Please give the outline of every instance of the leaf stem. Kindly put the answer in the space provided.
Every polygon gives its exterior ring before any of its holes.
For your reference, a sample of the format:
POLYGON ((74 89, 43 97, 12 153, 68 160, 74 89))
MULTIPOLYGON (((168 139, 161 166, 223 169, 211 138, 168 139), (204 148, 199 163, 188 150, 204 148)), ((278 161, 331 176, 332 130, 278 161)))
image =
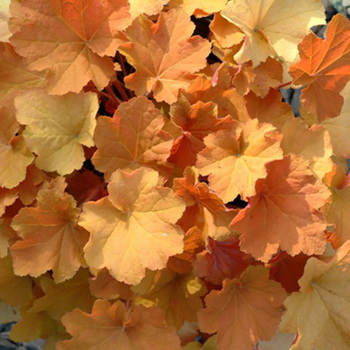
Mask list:
POLYGON ((129 96, 127 95, 125 91, 120 84, 118 80, 117 80, 113 82, 113 84, 116 88, 120 94, 124 101, 128 101, 129 100, 129 96))
POLYGON ((289 85, 293 82, 291 81, 288 82, 283 84, 277 87, 277 89, 279 89, 289 85))

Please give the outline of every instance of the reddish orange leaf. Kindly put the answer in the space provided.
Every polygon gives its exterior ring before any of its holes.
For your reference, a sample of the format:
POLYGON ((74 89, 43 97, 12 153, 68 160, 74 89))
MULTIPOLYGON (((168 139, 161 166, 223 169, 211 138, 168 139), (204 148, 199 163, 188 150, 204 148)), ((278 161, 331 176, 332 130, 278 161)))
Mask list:
POLYGON ((166 266, 178 273, 190 273, 192 270, 192 263, 195 259, 197 253, 201 252, 204 248, 204 245, 202 231, 198 227, 194 226, 188 230, 185 234, 184 239, 184 249, 183 253, 170 257, 166 266))
POLYGON ((343 102, 343 98, 339 93, 343 89, 350 78, 350 23, 348 19, 339 13, 331 19, 333 20, 328 24, 325 41, 318 37, 313 33, 308 34, 299 45, 299 49, 301 60, 291 67, 289 71, 293 78, 293 84, 300 85, 306 85, 301 94, 301 101, 305 109, 310 113, 315 113, 320 121, 327 118, 336 117, 340 113, 343 102))
POLYGON ((286 293, 279 283, 268 279, 268 269, 261 266, 249 266, 239 279, 229 280, 225 279, 222 291, 213 291, 205 298, 206 308, 198 313, 200 329, 205 332, 210 333, 217 332, 217 339, 216 344, 219 350, 235 349, 240 350, 251 350, 259 340, 268 340, 273 336, 282 316, 282 304, 286 296, 286 293))
POLYGON ((11 42, 14 46, 17 52, 28 60, 28 68, 31 70, 42 71, 49 68, 47 79, 49 93, 61 95, 71 91, 77 93, 81 91, 82 87, 92 80, 99 89, 105 88, 114 72, 113 61, 108 56, 114 56, 120 42, 118 31, 124 29, 131 21, 127 0, 109 0, 101 2, 100 0, 53 0, 49 1, 43 0, 24 0, 19 7, 13 8, 12 14, 15 18, 16 23, 14 27, 15 33, 11 38, 11 42))
POLYGON ((307 261, 310 257, 303 254, 299 254, 293 257, 292 257, 284 252, 269 262, 270 270, 270 276, 277 281, 280 282, 284 289, 289 293, 295 292, 299 290, 298 280, 302 277, 304 270, 305 265, 307 261))
POLYGON ((98 170, 105 173, 105 179, 108 180, 113 172, 118 169, 129 168, 133 169, 143 166, 148 166, 156 169, 162 166, 166 165, 166 161, 170 154, 170 150, 172 146, 173 140, 167 132, 163 131, 164 121, 162 113, 145 97, 138 97, 120 105, 113 118, 103 117, 99 117, 98 119, 94 137, 98 149, 92 158, 92 162, 98 170))
POLYGON ((265 166, 270 161, 282 158, 282 151, 280 148, 280 142, 281 138, 272 125, 265 123, 258 123, 257 118, 243 123, 235 123, 231 129, 220 131, 215 134, 211 134, 203 140, 207 147, 198 154, 198 160, 196 164, 201 175, 209 175, 209 182, 210 186, 223 200, 226 203, 233 200, 239 195, 244 199, 255 194, 255 182, 260 178, 264 178, 267 174, 265 166))
POLYGON ((300 156, 290 155, 281 160, 273 162, 267 165, 267 177, 256 182, 256 196, 249 198, 249 206, 240 211, 231 223, 231 229, 236 230, 241 233, 240 240, 242 249, 262 261, 267 262, 281 248, 293 256, 302 252, 309 255, 323 253, 326 243, 326 236, 324 232, 327 226, 320 209, 324 206, 330 195, 329 190, 313 174, 306 159, 300 156))
POLYGON ((177 195, 185 200, 187 207, 182 217, 177 223, 184 229, 187 230, 194 226, 198 227, 202 232, 203 239, 207 236, 221 238, 230 234, 232 232, 227 227, 236 214, 235 210, 230 210, 226 208, 221 198, 211 191, 205 183, 201 183, 197 182, 198 174, 193 168, 186 168, 184 174, 184 178, 176 178, 174 181, 174 188, 177 195))
POLYGON ((171 106, 170 111, 171 120, 180 128, 182 135, 176 139, 172 148, 168 161, 176 164, 183 168, 194 165, 197 159, 197 154, 206 147, 203 141, 204 137, 211 133, 228 128, 232 123, 233 119, 229 116, 225 118, 217 118, 217 108, 216 104, 209 102, 206 103, 199 101, 192 105, 190 103, 184 96, 181 96, 176 103, 171 106))
POLYGON ((294 119, 294 114, 291 106, 287 103, 282 102, 282 96, 280 92, 276 90, 271 89, 269 93, 263 98, 258 97, 254 94, 252 92, 245 96, 247 104, 248 115, 252 118, 256 118, 262 123, 269 123, 278 129, 282 127, 286 121, 294 119))
POLYGON ((76 226, 80 212, 73 197, 64 192, 65 184, 63 177, 59 177, 49 183, 45 183, 37 195, 37 207, 22 208, 19 213, 13 220, 12 227, 23 240, 18 241, 11 247, 11 251, 14 261, 14 267, 16 274, 22 276, 28 274, 32 276, 37 277, 49 270, 53 269, 53 276, 56 282, 61 282, 67 279, 72 278, 82 264, 84 264, 82 257, 83 253, 82 249, 88 238, 88 234, 83 228, 76 226))
POLYGON ((142 306, 136 306, 131 310, 127 310, 122 302, 118 301, 111 305, 107 300, 97 300, 94 304, 91 315, 77 309, 65 315, 62 320, 67 330, 73 337, 71 340, 58 343, 57 350, 74 350, 78 349, 91 350, 98 349, 103 343, 103 349, 108 350, 122 349, 125 350, 143 350, 147 349, 158 350, 164 350, 164 346, 169 350, 180 350, 180 340, 176 334, 175 328, 166 325, 164 321, 164 315, 162 311, 157 308, 146 308, 142 306))
POLYGON ((122 45, 118 50, 125 55, 129 63, 135 67, 136 72, 124 78, 127 87, 135 91, 137 95, 143 95, 152 91, 155 99, 158 101, 164 101, 170 104, 174 103, 177 99, 180 88, 186 89, 195 77, 193 74, 205 66, 206 62, 206 58, 210 52, 210 45, 208 41, 198 36, 191 37, 194 30, 194 24, 190 21, 190 17, 183 11, 179 10, 171 10, 167 13, 161 12, 156 24, 142 16, 138 17, 126 31, 126 35, 129 42, 122 45))
POLYGON ((153 270, 164 268, 169 257, 183 251, 183 237, 181 227, 174 225, 181 216, 185 207, 183 201, 175 195, 171 189, 159 187, 159 174, 155 171, 144 167, 131 172, 118 170, 114 172, 108 186, 109 196, 95 202, 89 202, 85 204, 79 223, 91 233, 90 239, 84 249, 87 263, 92 267, 99 269, 106 267, 114 278, 121 282, 137 285, 144 276, 146 268, 153 270))
POLYGON ((222 241, 215 241, 209 237, 206 250, 198 255, 193 265, 194 270, 194 274, 213 284, 221 285, 224 279, 228 278, 232 279, 239 276, 248 266, 255 261, 250 256, 242 252, 239 247, 239 238, 233 238, 222 241))

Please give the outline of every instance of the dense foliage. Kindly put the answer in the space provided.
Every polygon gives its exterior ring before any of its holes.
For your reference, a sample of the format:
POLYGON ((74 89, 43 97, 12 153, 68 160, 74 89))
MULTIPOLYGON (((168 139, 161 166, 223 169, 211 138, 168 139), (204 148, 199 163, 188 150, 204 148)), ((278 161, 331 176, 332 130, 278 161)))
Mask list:
POLYGON ((350 152, 350 22, 341 14, 334 16, 323 38, 317 37, 309 28, 326 23, 322 0, 149 0, 4 0, 0 6, 0 293, 2 321, 18 320, 10 335, 14 341, 28 341, 38 338, 47 339, 45 350, 165 350, 244 350, 261 349, 350 350, 350 185, 346 162, 350 152), (300 118, 282 98, 281 89, 302 86, 300 118))

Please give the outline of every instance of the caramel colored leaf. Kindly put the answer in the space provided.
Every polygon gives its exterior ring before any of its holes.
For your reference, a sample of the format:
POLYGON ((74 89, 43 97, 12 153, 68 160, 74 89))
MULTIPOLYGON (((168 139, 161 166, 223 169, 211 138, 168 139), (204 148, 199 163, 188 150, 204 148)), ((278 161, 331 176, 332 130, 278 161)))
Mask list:
POLYGON ((320 350, 327 350, 332 349, 347 350, 350 346, 349 323, 350 325, 350 300, 349 296, 350 284, 349 272, 350 264, 350 241, 347 241, 337 252, 333 259, 329 262, 325 262, 314 257, 310 258, 306 264, 303 277, 299 281, 300 291, 292 294, 286 299, 285 304, 287 310, 282 319, 280 327, 283 332, 298 332, 298 337, 296 343, 290 348, 293 350, 302 349, 304 350, 316 348, 320 350))
POLYGON ((301 0, 238 0, 228 2, 226 8, 220 13, 223 17, 240 28, 245 33, 245 40, 240 50, 234 57, 238 63, 242 63, 252 60, 255 67, 260 62, 265 62, 268 56, 276 57, 280 57, 285 61, 291 63, 297 59, 298 55, 297 45, 307 33, 312 26, 324 23, 324 8, 322 2, 318 0, 311 0, 307 1, 301 0))
POLYGON ((249 266, 239 279, 229 280, 225 279, 222 291, 213 291, 205 298, 206 308, 198 313, 200 329, 205 332, 210 333, 217 332, 217 339, 216 344, 219 350, 251 350, 259 340, 268 340, 273 336, 282 316, 282 304, 286 296, 286 293, 279 283, 268 279, 268 269, 261 266, 249 266))
POLYGON ((122 282, 118 281, 111 276, 107 269, 101 269, 96 276, 89 280, 89 287, 92 295, 97 298, 105 299, 109 300, 110 299, 115 299, 120 298, 125 300, 133 298, 133 293, 130 289, 130 286, 122 282))
POLYGON ((271 88, 275 88, 279 86, 282 80, 283 68, 280 62, 269 57, 268 56, 266 62, 262 62, 254 68, 252 67, 252 63, 251 61, 239 66, 233 78, 233 84, 241 95, 245 95, 250 91, 254 92, 255 95, 264 98, 268 93, 271 88))
POLYGON ((206 289, 203 283, 199 278, 192 275, 178 275, 167 269, 154 272, 148 271, 145 278, 137 286, 133 286, 132 289, 138 296, 135 302, 143 306, 155 305, 162 309, 165 313, 165 317, 167 324, 172 325, 179 329, 182 327, 185 321, 192 322, 197 321, 196 313, 203 308, 201 297, 206 293, 206 289))
POLYGON ((343 98, 339 93, 343 89, 350 78, 349 68, 350 70, 350 23, 348 19, 339 13, 332 20, 327 27, 326 38, 327 39, 323 40, 312 33, 308 34, 299 45, 301 61, 290 67, 289 73, 293 76, 293 84, 307 86, 302 90, 301 99, 303 107, 310 113, 314 113, 320 121, 339 115, 343 102, 343 98), (332 100, 332 104, 327 102, 332 100))
MULTIPOLYGON (((37 281, 38 287, 42 290, 42 294, 36 296, 31 305, 27 305, 22 310, 22 320, 12 328, 11 334, 11 338, 17 342, 30 341, 40 338, 48 339, 47 343, 54 342, 58 339, 67 339, 67 334, 65 334, 61 321, 62 316, 76 307, 86 312, 90 312, 93 304, 94 300, 89 291, 88 284, 88 271, 80 270, 72 279, 56 284, 52 279, 45 276, 40 277, 37 281)), ((51 347, 47 344, 48 349, 55 349, 51 347)))
POLYGON ((142 166, 154 167, 155 168, 166 164, 166 161, 169 156, 173 141, 169 134, 162 130, 164 123, 163 115, 146 97, 137 97, 125 103, 121 104, 112 118, 102 117, 98 117, 94 138, 98 149, 92 158, 92 162, 98 170, 105 173, 105 177, 108 181, 113 172, 118 169, 135 168, 142 166))
POLYGON ((39 276, 49 270, 53 269, 53 276, 56 282, 61 282, 73 277, 79 268, 84 263, 82 259, 83 254, 82 249, 88 238, 87 232, 83 228, 76 226, 80 212, 73 197, 64 192, 65 184, 63 178, 59 177, 44 185, 38 193, 37 198, 37 207, 22 208, 13 220, 12 227, 22 239, 18 241, 11 247, 11 251, 14 261, 14 268, 17 275, 23 276, 28 274, 34 277, 39 276))
POLYGON ((30 277, 21 277, 14 274, 12 264, 12 258, 8 255, 7 257, 0 259, 0 299, 13 306, 18 306, 22 305, 27 302, 32 298, 32 281, 30 277))
POLYGON ((331 196, 329 190, 315 177, 305 159, 300 156, 290 155, 281 160, 273 162, 267 165, 267 177, 256 182, 256 196, 249 198, 249 206, 239 212, 231 223, 231 229, 240 232, 241 249, 251 254, 257 259, 266 262, 280 249, 286 250, 288 254, 293 256, 302 252, 308 255, 323 253, 326 243, 326 236, 324 232, 327 225, 323 215, 320 210, 331 196))
POLYGON ((179 10, 171 10, 166 13, 162 12, 159 16, 156 24, 142 16, 138 17, 126 31, 128 42, 120 46, 119 50, 127 59, 129 63, 135 67, 136 72, 125 77, 125 82, 127 87, 135 91, 137 95, 143 95, 152 91, 156 101, 164 101, 170 104, 174 103, 177 99, 180 88, 186 89, 195 77, 192 73, 196 72, 205 66, 206 62, 206 58, 210 52, 210 45, 208 41, 198 36, 191 37, 194 30, 194 24, 190 21, 190 17, 183 11, 179 10))
POLYGON ((14 109, 14 97, 20 95, 28 89, 39 87, 43 87, 46 85, 45 76, 45 72, 33 72, 28 70, 25 59, 18 55, 10 44, 0 43, 0 58, 1 56, 0 65, 0 107, 7 107, 10 109, 14 109))
POLYGON ((14 29, 16 33, 11 37, 11 42, 19 54, 29 60, 28 69, 39 71, 50 69, 47 78, 49 94, 62 95, 68 92, 79 92, 91 79, 99 89, 105 88, 114 73, 113 61, 106 55, 113 56, 121 42, 117 35, 119 30, 123 30, 131 21, 127 0, 107 0, 102 2, 98 0, 50 0, 24 0, 19 8, 13 8, 12 14, 17 24, 14 29))
POLYGON ((15 103, 17 112, 16 117, 19 123, 26 125, 23 136, 28 145, 29 149, 38 155, 35 162, 37 167, 46 171, 56 171, 63 176, 70 173, 75 169, 79 169, 82 165, 85 158, 82 145, 90 147, 94 145, 93 134, 96 124, 95 118, 98 108, 97 96, 93 93, 77 94, 70 93, 63 96, 51 96, 42 90, 35 90, 24 93, 16 98, 15 103))
POLYGON ((282 158, 282 151, 280 148, 280 138, 275 129, 272 125, 265 123, 259 123, 255 118, 244 123, 237 123, 232 129, 217 132, 206 137, 204 141, 206 148, 198 154, 198 160, 196 164, 199 170, 201 175, 209 175, 209 183, 211 188, 222 198, 225 203, 234 200, 239 194, 244 199, 255 194, 255 182, 260 178, 264 178, 267 174, 265 166, 268 162, 282 158))
POLYGON ((97 300, 94 304, 91 315, 77 309, 65 315, 62 320, 67 330, 73 337, 71 340, 58 343, 57 350, 74 350, 78 349, 91 350, 95 350, 100 349, 102 343, 105 350, 113 350, 117 349, 130 350, 143 350, 147 349, 158 350, 164 350, 164 346, 168 350, 181 350, 180 341, 173 327, 167 326, 164 321, 164 315, 162 311, 156 308, 146 308, 142 306, 135 306, 132 311, 128 311, 122 302, 118 301, 111 305, 107 300, 97 300))
POLYGON ((25 179, 27 166, 34 160, 34 156, 28 149, 22 136, 15 136, 20 127, 13 113, 6 108, 0 108, 0 164, 6 164, 6 166, 2 167, 0 173, 0 187, 12 188, 16 186, 25 179))
POLYGON ((141 168, 131 172, 117 170, 112 176, 108 186, 109 196, 98 201, 85 203, 80 219, 79 224, 88 230, 91 234, 90 239, 84 249, 87 263, 92 267, 100 269, 106 267, 116 280, 130 284, 138 284, 144 276, 146 268, 153 270, 164 268, 169 257, 183 251, 183 237, 182 230, 174 224, 181 216, 185 208, 183 201, 174 195, 171 189, 158 186, 159 180, 159 175, 155 170, 141 168))

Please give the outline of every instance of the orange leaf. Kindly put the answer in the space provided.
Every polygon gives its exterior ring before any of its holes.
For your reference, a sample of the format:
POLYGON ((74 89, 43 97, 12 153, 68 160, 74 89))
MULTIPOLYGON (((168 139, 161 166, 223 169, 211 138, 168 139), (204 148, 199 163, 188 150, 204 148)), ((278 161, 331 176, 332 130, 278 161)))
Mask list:
POLYGON ((112 176, 108 186, 109 196, 95 202, 89 202, 85 204, 79 223, 91 233, 90 239, 84 249, 87 263, 92 267, 100 269, 106 267, 114 278, 121 282, 132 284, 138 284, 145 274, 146 267, 152 270, 164 268, 169 257, 183 251, 183 239, 182 230, 174 224, 181 216, 185 206, 182 200, 174 195, 171 189, 158 186, 159 180, 159 175, 156 171, 145 168, 140 168, 132 172, 117 170, 112 176))
POLYGON ((194 30, 194 24, 190 21, 190 17, 183 11, 179 10, 171 10, 166 13, 162 12, 159 16, 156 24, 142 16, 138 17, 126 31, 126 34, 129 41, 121 46, 119 50, 127 59, 129 63, 135 67, 136 72, 124 78, 127 87, 135 91, 137 95, 144 95, 145 93, 153 91, 154 97, 156 101, 164 101, 170 104, 174 103, 177 99, 180 88, 187 88, 195 76, 191 74, 205 67, 206 62, 206 58, 210 52, 210 43, 206 40, 198 36, 191 37, 194 30))
POLYGON ((28 68, 31 70, 42 71, 49 68, 49 74, 47 78, 49 94, 63 95, 68 92, 79 92, 91 79, 99 89, 103 89, 108 83, 114 72, 114 65, 112 61, 107 55, 114 56, 120 42, 117 35, 119 30, 123 30, 131 21, 127 0, 109 0, 101 2, 100 0, 50 0, 24 0, 19 8, 13 8, 11 13, 16 22, 15 33, 11 38, 11 42, 14 46, 17 52, 28 60, 28 68))
POLYGON ((266 62, 261 62, 256 68, 252 67, 252 62, 250 61, 242 65, 237 68, 232 81, 237 90, 241 95, 245 95, 250 91, 254 92, 255 95, 264 98, 268 93, 271 88, 275 88, 279 86, 282 80, 283 68, 280 62, 269 57, 268 56, 266 62))
POLYGON ((216 343, 219 350, 235 349, 236 350, 251 350, 259 340, 268 340, 273 336, 278 325, 282 314, 282 303, 286 296, 286 293, 279 283, 268 279, 268 269, 261 266, 249 266, 238 279, 231 280, 225 279, 222 291, 213 291, 205 298, 206 308, 198 313, 200 329, 205 332, 210 333, 217 332, 217 339, 216 343))
POLYGON ((73 337, 71 340, 58 343, 57 350, 74 350, 78 349, 93 350, 100 348, 102 343, 105 350, 113 350, 117 349, 130 350, 143 350, 147 349, 158 350, 164 350, 165 345, 167 350, 180 350, 180 340, 176 334, 175 328, 168 326, 164 323, 164 315, 162 311, 156 308, 146 308, 142 306, 135 306, 132 311, 126 309, 123 303, 119 301, 111 305, 107 300, 97 300, 94 304, 91 315, 77 309, 65 315, 62 320, 67 330, 73 337))
POLYGON ((312 33, 308 34, 299 45, 299 49, 301 60, 290 68, 289 72, 293 78, 293 84, 299 85, 306 85, 301 94, 301 101, 305 109, 310 113, 315 113, 320 121, 339 115, 343 102, 343 98, 339 93, 343 89, 350 78, 350 24, 348 19, 339 13, 338 15, 334 16, 327 28, 326 39, 323 40, 312 33))
POLYGON ((169 156, 173 140, 168 133, 162 130, 164 123, 163 114, 145 97, 136 97, 127 102, 121 104, 112 118, 104 117, 99 117, 98 119, 94 137, 98 149, 92 157, 92 162, 98 170, 105 173, 105 177, 108 181, 113 172, 118 169, 133 168, 137 168, 141 166, 148 166, 156 169, 161 166, 166 164, 166 161, 169 156))
POLYGON ((37 207, 25 208, 20 210, 19 214, 15 216, 12 223, 12 227, 23 240, 18 241, 11 247, 11 251, 14 261, 14 269, 16 273, 21 276, 28 274, 35 277, 39 276, 45 272, 52 269, 54 278, 56 282, 62 282, 73 277, 76 272, 79 268, 84 263, 82 259, 83 254, 82 249, 88 238, 88 234, 83 228, 76 226, 80 212, 73 197, 64 192, 65 184, 63 177, 59 177, 49 183, 45 183, 37 195, 37 207))
POLYGON ((315 177, 304 158, 300 156, 290 155, 281 160, 273 162, 267 165, 267 177, 256 182, 256 196, 249 198, 249 206, 240 211, 231 223, 231 229, 236 230, 241 233, 240 239, 242 250, 248 252, 257 259, 266 262, 281 248, 293 256, 302 252, 309 255, 314 254, 322 254, 326 244, 326 236, 324 232, 327 225, 322 214, 319 209, 324 206, 330 195, 328 189, 315 177))
POLYGON ((210 186, 223 200, 226 203, 233 200, 239 195, 244 199, 255 194, 255 182, 260 178, 264 178, 267 174, 265 166, 270 161, 282 158, 282 151, 280 147, 281 136, 277 134, 275 129, 272 125, 265 123, 258 123, 257 118, 243 123, 236 123, 231 129, 220 131, 215 134, 211 134, 203 140, 207 147, 198 154, 198 160, 196 164, 201 175, 209 175, 209 182, 210 186))

